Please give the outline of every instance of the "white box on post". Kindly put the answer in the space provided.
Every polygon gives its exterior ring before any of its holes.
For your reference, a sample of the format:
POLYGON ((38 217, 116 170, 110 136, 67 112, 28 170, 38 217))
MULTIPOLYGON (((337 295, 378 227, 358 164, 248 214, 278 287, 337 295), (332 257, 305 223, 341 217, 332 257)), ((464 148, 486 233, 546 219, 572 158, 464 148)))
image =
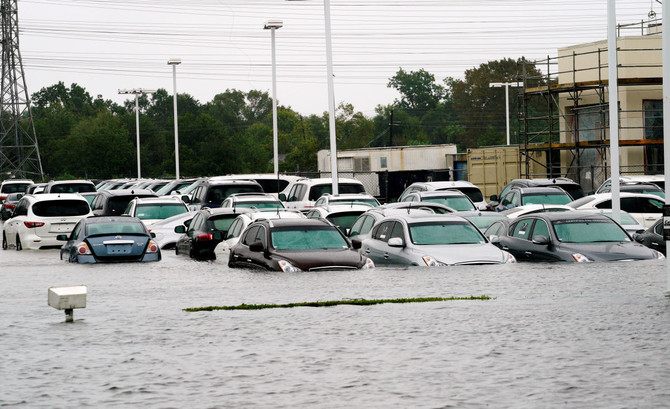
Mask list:
POLYGON ((66 322, 73 322, 73 309, 78 308, 86 308, 86 302, 87 288, 84 284, 79 286, 57 287, 50 287, 48 291, 48 305, 59 310, 65 310, 66 322))

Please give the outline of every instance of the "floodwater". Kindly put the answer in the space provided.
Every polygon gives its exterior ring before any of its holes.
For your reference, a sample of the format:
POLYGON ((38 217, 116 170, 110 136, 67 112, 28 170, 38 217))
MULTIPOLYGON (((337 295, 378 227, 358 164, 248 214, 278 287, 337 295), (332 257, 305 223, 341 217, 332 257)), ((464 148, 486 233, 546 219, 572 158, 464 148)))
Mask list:
POLYGON ((165 251, 162 262, 145 264, 73 265, 58 261, 58 251, 13 251, 0 251, 1 312, 0 317, 0 406, 16 408, 100 407, 185 408, 308 408, 373 407, 396 408, 562 407, 593 408, 657 408, 670 406, 670 301, 666 296, 665 260, 601 264, 523 264, 500 266, 475 266, 286 274, 228 269, 226 261, 196 262, 165 251), (187 307, 360 299, 467 296, 490 295, 492 300, 239 311, 183 312, 187 307), (75 323, 64 323, 64 313, 47 306, 48 287, 87 284, 87 308, 74 311, 75 323))

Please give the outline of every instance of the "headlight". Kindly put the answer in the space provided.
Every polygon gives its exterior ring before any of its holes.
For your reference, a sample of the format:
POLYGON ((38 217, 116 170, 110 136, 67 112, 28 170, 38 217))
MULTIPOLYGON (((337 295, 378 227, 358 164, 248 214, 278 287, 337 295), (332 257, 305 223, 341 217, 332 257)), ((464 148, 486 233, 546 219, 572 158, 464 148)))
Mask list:
POLYGON ((292 265, 292 264, 285 260, 279 260, 278 262, 280 269, 284 272, 294 273, 297 272, 301 272, 302 270, 292 265))
POLYGON ((592 261, 585 256, 579 253, 575 253, 571 255, 576 262, 590 262, 592 261))
POLYGON ((432 257, 427 255, 425 256, 422 257, 422 258, 424 262, 427 266, 444 266, 445 264, 438 261, 432 257))
POLYGON ((656 251, 657 255, 656 253, 656 258, 659 259, 665 259, 666 257, 660 252, 656 251))
POLYGON ((503 251, 504 264, 512 263, 516 263, 517 261, 515 257, 510 253, 505 251, 503 251))
POLYGON ((362 267, 362 269, 366 270, 367 269, 371 269, 375 268, 375 264, 374 263, 370 258, 366 258, 365 264, 362 267))

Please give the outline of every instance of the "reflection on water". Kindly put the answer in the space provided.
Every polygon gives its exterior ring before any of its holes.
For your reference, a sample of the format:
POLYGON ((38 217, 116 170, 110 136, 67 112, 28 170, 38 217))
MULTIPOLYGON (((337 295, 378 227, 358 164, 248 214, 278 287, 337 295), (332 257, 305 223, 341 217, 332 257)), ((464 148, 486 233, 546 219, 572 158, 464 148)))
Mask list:
POLYGON ((660 407, 668 405, 670 305, 665 296, 665 261, 577 265, 573 264, 530 264, 324 272, 292 274, 257 272, 229 269, 225 260, 198 263, 167 252, 158 264, 72 265, 58 261, 58 251, 7 251, 0 252, 0 280, 3 289, 0 337, 3 356, 0 405, 10 407, 282 407, 621 407, 660 407), (385 298, 484 295, 496 297, 489 301, 459 301, 428 303, 185 313, 182 308, 200 306, 385 298), (88 285, 88 308, 75 311, 75 324, 64 324, 64 314, 47 306, 47 290, 49 286, 88 285))

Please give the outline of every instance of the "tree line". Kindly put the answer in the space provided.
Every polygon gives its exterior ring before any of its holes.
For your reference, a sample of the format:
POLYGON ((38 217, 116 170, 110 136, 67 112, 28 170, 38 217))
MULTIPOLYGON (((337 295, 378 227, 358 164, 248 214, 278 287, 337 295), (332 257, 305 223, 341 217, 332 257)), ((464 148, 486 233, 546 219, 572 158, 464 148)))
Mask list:
MULTIPOLYGON (((466 71, 463 79, 446 78, 439 82, 426 70, 406 71, 401 68, 389 79, 388 86, 397 90, 400 97, 391 104, 376 106, 374 117, 367 117, 349 104, 340 103, 336 111, 336 129, 338 149, 369 147, 456 143, 461 151, 470 147, 504 144, 506 136, 504 88, 489 88, 489 82, 516 82, 519 78, 521 60, 505 59, 486 63, 466 71)), ((136 175, 135 99, 128 100, 122 105, 98 97, 94 99, 87 90, 76 84, 68 86, 60 82, 32 94, 32 112, 44 171, 48 179, 132 177, 136 175)), ((267 92, 255 90, 247 92, 229 89, 203 104, 188 94, 178 94, 180 158, 180 174, 186 176, 272 172, 272 101, 267 92)), ((163 88, 154 93, 139 96, 142 177, 174 177, 174 144, 173 97, 163 88)), ((329 148, 328 113, 304 116, 289 107, 280 105, 278 109, 278 136, 280 153, 286 157, 280 164, 280 172, 313 171, 317 168, 316 151, 329 148)), ((512 129, 516 127, 517 115, 512 111, 512 129)), ((540 72, 531 66, 531 74, 539 76, 540 72)))

